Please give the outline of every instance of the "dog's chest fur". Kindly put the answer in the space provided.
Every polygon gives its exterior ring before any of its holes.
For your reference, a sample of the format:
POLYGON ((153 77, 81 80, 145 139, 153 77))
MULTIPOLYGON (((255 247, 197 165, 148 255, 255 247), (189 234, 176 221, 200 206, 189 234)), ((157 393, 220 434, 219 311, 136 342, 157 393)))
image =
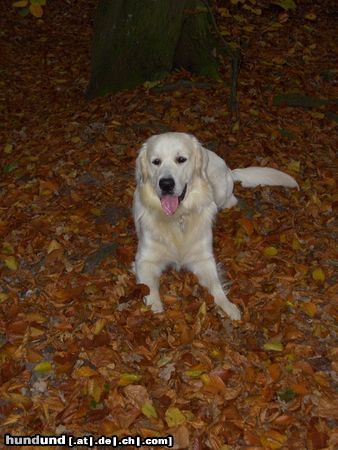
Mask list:
POLYGON ((216 205, 212 204, 197 213, 193 211, 178 210, 176 214, 168 217, 163 212, 159 211, 153 212, 154 211, 145 210, 138 224, 142 230, 140 234, 143 238, 148 234, 150 239, 145 238, 147 242, 151 242, 152 247, 155 246, 157 251, 162 255, 161 257, 171 263, 184 266, 190 260, 192 255, 199 251, 200 246, 203 245, 203 241, 207 241, 211 246, 212 236, 212 223, 216 210, 216 205), (202 236, 198 241, 195 236, 202 236))

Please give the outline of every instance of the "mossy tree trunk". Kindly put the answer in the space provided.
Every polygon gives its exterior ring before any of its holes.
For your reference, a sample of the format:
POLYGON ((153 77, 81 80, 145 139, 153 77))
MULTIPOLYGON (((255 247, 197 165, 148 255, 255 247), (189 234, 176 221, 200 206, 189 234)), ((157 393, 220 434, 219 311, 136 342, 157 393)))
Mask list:
POLYGON ((91 98, 120 90, 133 88, 147 81, 158 80, 164 77, 175 67, 185 68, 195 73, 213 77, 217 77, 217 63, 212 55, 213 39, 211 35, 207 9, 202 0, 99 0, 94 27, 94 36, 92 46, 91 76, 87 91, 87 97, 91 98))
POLYGON ((213 78, 218 78, 218 65, 213 54, 213 49, 220 46, 210 32, 210 24, 208 18, 208 12, 203 1, 197 0, 185 0, 185 14, 178 42, 175 50, 174 59, 174 67, 183 67, 196 74, 213 78))

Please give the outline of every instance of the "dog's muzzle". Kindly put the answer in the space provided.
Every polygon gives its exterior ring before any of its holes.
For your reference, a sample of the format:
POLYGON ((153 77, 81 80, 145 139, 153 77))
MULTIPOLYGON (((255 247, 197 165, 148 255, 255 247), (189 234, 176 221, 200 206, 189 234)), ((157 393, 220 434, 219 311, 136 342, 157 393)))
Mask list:
POLYGON ((185 197, 187 189, 187 185, 186 184, 182 192, 179 196, 173 195, 173 190, 175 183, 173 179, 161 179, 159 183, 160 189, 161 187, 162 195, 160 200, 161 206, 166 215, 173 215, 176 211, 179 205, 185 197), (172 180, 170 182, 167 180, 172 180))
POLYGON ((187 188, 187 184, 186 184, 181 194, 178 198, 179 202, 182 202, 184 199, 186 194, 187 188))

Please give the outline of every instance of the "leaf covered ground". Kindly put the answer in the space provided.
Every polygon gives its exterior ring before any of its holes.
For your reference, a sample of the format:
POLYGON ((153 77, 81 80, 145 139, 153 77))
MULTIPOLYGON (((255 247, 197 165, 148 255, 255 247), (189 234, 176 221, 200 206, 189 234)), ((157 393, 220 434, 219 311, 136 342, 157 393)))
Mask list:
POLYGON ((83 95, 89 76, 90 44, 95 1, 47 2, 42 19, 18 16, 7 1, 2 5, 1 26, 2 69, 0 75, 1 105, 0 256, 0 431, 20 435, 40 434, 174 436, 175 448, 208 449, 333 449, 338 447, 337 348, 336 332, 337 258, 334 239, 337 232, 334 211, 337 200, 334 159, 336 146, 334 101, 336 94, 334 2, 297 2, 297 10, 289 12, 265 2, 260 14, 249 2, 216 10, 216 18, 224 35, 241 40, 244 54, 239 81, 240 121, 230 122, 227 101, 229 94, 229 63, 225 61, 223 82, 199 84, 189 73, 175 72, 164 84, 178 83, 176 90, 148 86, 87 102, 83 95), (167 311, 155 316, 143 306, 144 287, 137 285, 130 269, 137 243, 131 215, 135 157, 142 142, 152 134, 171 130, 193 132, 205 145, 225 158, 231 168, 265 164, 287 171, 299 181, 300 191, 278 188, 236 189, 240 206, 220 213, 214 228, 215 255, 222 266, 230 297, 243 311, 243 322, 235 323, 218 315, 209 296, 190 273, 167 272, 162 278, 161 290, 167 311), (308 108, 273 103, 276 96, 288 93, 331 101, 308 108))

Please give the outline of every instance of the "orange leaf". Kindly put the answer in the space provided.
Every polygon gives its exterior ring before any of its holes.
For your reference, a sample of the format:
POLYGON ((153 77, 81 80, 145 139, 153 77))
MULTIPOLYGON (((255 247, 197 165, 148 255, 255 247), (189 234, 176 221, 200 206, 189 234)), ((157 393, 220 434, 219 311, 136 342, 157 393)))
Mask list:
POLYGON ((304 384, 300 383, 296 383, 291 385, 291 389, 298 394, 303 395, 309 394, 309 390, 308 389, 304 384))
POLYGON ((313 368, 312 367, 308 362, 301 360, 294 363, 294 369, 300 370, 307 374, 312 375, 314 374, 313 368))
POLYGON ((255 382, 257 375, 256 370, 253 368, 255 367, 249 366, 251 367, 247 367, 245 370, 244 378, 246 382, 252 383, 255 382))
POLYGON ((317 372, 314 374, 314 378, 319 385, 323 387, 330 387, 330 382, 326 376, 325 373, 321 372, 317 372))
POLYGON ((307 302, 302 305, 302 308, 307 315, 311 317, 313 317, 315 316, 317 312, 317 308, 315 304, 311 302, 307 302))
POLYGON ((116 429, 116 425, 112 420, 104 419, 101 423, 101 428, 104 435, 108 436, 114 434, 114 432, 116 429))
POLYGON ((242 226, 248 235, 250 236, 253 234, 254 230, 254 228, 253 221, 246 218, 242 218, 240 221, 241 226, 242 226))
POLYGON ((96 376, 97 374, 97 372, 95 370, 88 366, 81 366, 81 367, 75 370, 74 373, 76 377, 76 378, 81 377, 89 377, 96 376))
POLYGON ((29 8, 30 11, 32 15, 38 18, 42 17, 43 13, 43 10, 41 6, 37 4, 31 4, 29 8))
POLYGON ((268 369, 269 371, 269 373, 273 381, 276 382, 279 378, 281 374, 281 369, 279 365, 280 364, 274 363, 270 365, 268 369))
POLYGON ((208 375, 208 379, 205 377, 202 378, 203 383, 205 384, 204 387, 208 392, 219 393, 224 393, 227 389, 222 379, 217 375, 210 375, 212 374, 208 375))
POLYGON ((43 358, 43 356, 39 353, 38 353, 31 349, 28 349, 27 352, 26 356, 28 361, 31 363, 36 363, 42 360, 43 358))
POLYGON ((277 417, 274 421, 275 424, 278 425, 286 426, 292 424, 290 423, 294 423, 296 420, 295 418, 286 414, 285 414, 277 417))

